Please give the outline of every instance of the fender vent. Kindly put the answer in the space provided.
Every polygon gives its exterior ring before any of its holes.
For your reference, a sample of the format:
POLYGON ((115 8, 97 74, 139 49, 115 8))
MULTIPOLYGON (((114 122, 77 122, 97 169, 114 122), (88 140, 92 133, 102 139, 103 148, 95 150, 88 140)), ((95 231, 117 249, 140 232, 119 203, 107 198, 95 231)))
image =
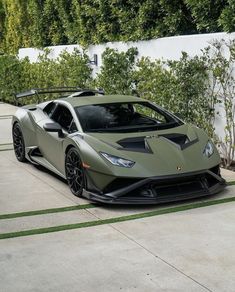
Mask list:
POLYGON ((41 152, 38 147, 36 148, 35 148, 31 151, 29 152, 31 153, 29 153, 31 157, 34 156, 39 157, 43 157, 43 154, 42 156, 41 152))

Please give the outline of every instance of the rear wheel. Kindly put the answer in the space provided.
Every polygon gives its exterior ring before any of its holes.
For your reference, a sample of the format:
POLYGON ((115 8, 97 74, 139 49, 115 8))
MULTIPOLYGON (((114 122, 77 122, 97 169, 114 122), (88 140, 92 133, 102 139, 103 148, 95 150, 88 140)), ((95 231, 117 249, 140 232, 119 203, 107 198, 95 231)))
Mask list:
POLYGON ((65 162, 65 170, 66 176, 71 192, 75 195, 79 197, 82 197, 82 193, 85 186, 85 177, 84 170, 83 168, 81 159, 78 152, 75 148, 70 148, 66 155, 65 162))
POLYGON ((13 143, 15 155, 18 161, 23 162, 27 161, 26 160, 25 155, 25 145, 22 131, 18 123, 15 123, 12 130, 13 143))

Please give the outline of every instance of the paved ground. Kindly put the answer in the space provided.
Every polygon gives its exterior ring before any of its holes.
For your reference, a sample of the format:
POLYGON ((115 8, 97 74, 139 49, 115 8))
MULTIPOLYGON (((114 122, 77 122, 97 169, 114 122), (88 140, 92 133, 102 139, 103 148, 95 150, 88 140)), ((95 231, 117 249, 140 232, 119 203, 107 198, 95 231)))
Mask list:
MULTIPOLYGON (((95 205, 86 200, 74 197, 70 192, 65 182, 53 175, 28 163, 23 164, 16 161, 11 144, 11 116, 15 110, 13 106, 0 104, 0 284, 0 292, 17 291, 139 291, 234 291, 235 283, 235 255, 234 251, 235 237, 235 186, 231 185, 222 193, 216 196, 188 202, 149 207, 119 207, 95 205)), ((235 181, 234 172, 222 171, 228 181, 235 181)))

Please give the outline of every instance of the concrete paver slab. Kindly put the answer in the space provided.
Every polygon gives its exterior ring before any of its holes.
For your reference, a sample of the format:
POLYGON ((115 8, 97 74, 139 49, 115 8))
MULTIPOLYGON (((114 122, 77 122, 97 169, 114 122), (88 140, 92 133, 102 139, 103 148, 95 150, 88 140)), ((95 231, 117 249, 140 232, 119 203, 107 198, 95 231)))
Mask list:
POLYGON ((91 291, 135 291, 139 292, 162 291, 207 291, 203 287, 167 264, 163 262, 138 245, 115 230, 107 226, 99 226, 99 227, 34 236, 0 241, 0 281, 2 291, 12 292, 43 291, 82 291, 86 292, 91 291))
MULTIPOLYGON (((0 240, 0 291, 85 291, 139 291, 143 292, 158 291, 234 291, 235 283, 235 258, 233 250, 235 242, 235 230, 234 226, 235 212, 235 203, 225 204, 198 209, 109 225, 17 238, 0 240)), ((47 172, 28 163, 24 164, 17 162, 12 151, 0 151, 0 214, 19 212, 61 207, 89 203, 87 200, 78 198, 72 195, 66 183, 52 174, 47 172)), ((171 204, 162 206, 136 207, 101 206, 91 209, 0 220, 0 233, 10 232, 75 223, 91 221, 100 218, 111 218, 181 205, 182 203, 171 204)), ((16 108, 10 105, 0 104, 0 144, 11 143, 11 122, 10 115, 14 114, 16 108)), ((229 186, 225 191, 211 198, 212 200, 231 197, 235 197, 235 186, 229 186)), ((235 173, 222 169, 222 175, 229 181, 235 181, 235 173)), ((204 201, 210 198, 205 198, 193 201, 204 201)))
POLYGON ((0 119, 0 144, 12 143, 11 125, 11 119, 7 118, 9 119, 0 119))
MULTIPOLYGON (((71 193, 70 197, 63 194, 63 191, 60 192, 51 185, 39 179, 36 175, 32 174, 23 167, 21 167, 21 163, 16 161, 14 162, 8 159, 5 155, 8 151, 0 152, 0 214, 35 210, 70 206, 75 204, 75 198, 71 193)), ((51 175, 51 179, 58 180, 58 179, 52 176, 51 175)), ((59 180, 59 184, 66 184, 59 180)), ((80 200, 80 202, 78 198, 78 203, 86 200, 80 200)), ((32 167, 30 163, 28 167, 32 167)))
POLYGON ((224 169, 222 167, 221 172, 222 176, 229 182, 230 181, 235 181, 235 172, 230 170, 224 169))
POLYGON ((0 117, 12 115, 14 115, 17 109, 17 107, 6 103, 0 103, 0 117))
POLYGON ((113 224, 115 228, 156 256, 162 259, 207 287, 211 291, 229 291, 233 292, 235 285, 235 255, 234 251, 235 239, 235 229, 234 225, 235 219, 235 203, 224 204, 175 213, 133 221, 113 224))
POLYGON ((0 233, 7 233, 20 231, 34 229, 39 228, 43 228, 68 224, 86 222, 96 220, 96 217, 92 215, 89 211, 83 210, 79 210, 75 211, 65 212, 60 213, 48 214, 34 216, 14 218, 15 219, 8 219, 0 220, 0 233))
POLYGON ((38 167, 30 163, 20 163, 16 160, 15 155, 13 151, 4 151, 1 155, 10 161, 16 164, 15 167, 21 168, 28 172, 39 179, 41 181, 46 184, 47 184, 56 191, 71 200, 75 204, 84 204, 88 203, 88 200, 74 196, 71 192, 67 184, 64 180, 50 172, 46 169, 42 167, 38 167))
MULTIPOLYGON (((15 212, 35 210, 46 208, 63 207, 62 198, 67 198, 68 200, 64 206, 89 203, 88 200, 75 197, 70 191, 66 182, 49 172, 49 174, 44 168, 36 167, 29 163, 19 163, 16 159, 13 151, 0 152, 0 173, 2 173, 0 180, 0 185, 2 188, 2 193, 5 194, 5 204, 0 204, 0 213, 15 212), (17 204, 15 203, 16 199, 16 193, 17 195, 17 204), (58 205, 58 199, 62 203, 58 205), (31 200, 37 200, 34 202, 31 200)), ((182 203, 174 203, 155 206, 140 207, 100 206, 97 208, 90 210, 95 217, 104 219, 154 210, 161 208, 165 208, 177 206, 182 203)), ((235 186, 230 186, 224 191, 214 196, 184 202, 186 204, 203 200, 211 200, 231 197, 235 196, 235 186)), ((225 177, 230 175, 230 171, 225 173, 225 177)), ((2 196, 0 200, 4 200, 2 196)))

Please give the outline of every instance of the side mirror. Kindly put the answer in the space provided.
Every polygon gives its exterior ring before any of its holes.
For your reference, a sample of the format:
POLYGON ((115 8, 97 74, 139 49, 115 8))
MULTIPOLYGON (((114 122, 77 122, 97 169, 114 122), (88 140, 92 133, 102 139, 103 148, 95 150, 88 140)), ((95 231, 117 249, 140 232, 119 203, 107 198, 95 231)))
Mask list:
POLYGON ((56 123, 49 123, 43 124, 45 125, 43 127, 45 131, 50 132, 57 132, 59 137, 62 138, 64 136, 63 133, 62 128, 59 124, 55 122, 56 123))

